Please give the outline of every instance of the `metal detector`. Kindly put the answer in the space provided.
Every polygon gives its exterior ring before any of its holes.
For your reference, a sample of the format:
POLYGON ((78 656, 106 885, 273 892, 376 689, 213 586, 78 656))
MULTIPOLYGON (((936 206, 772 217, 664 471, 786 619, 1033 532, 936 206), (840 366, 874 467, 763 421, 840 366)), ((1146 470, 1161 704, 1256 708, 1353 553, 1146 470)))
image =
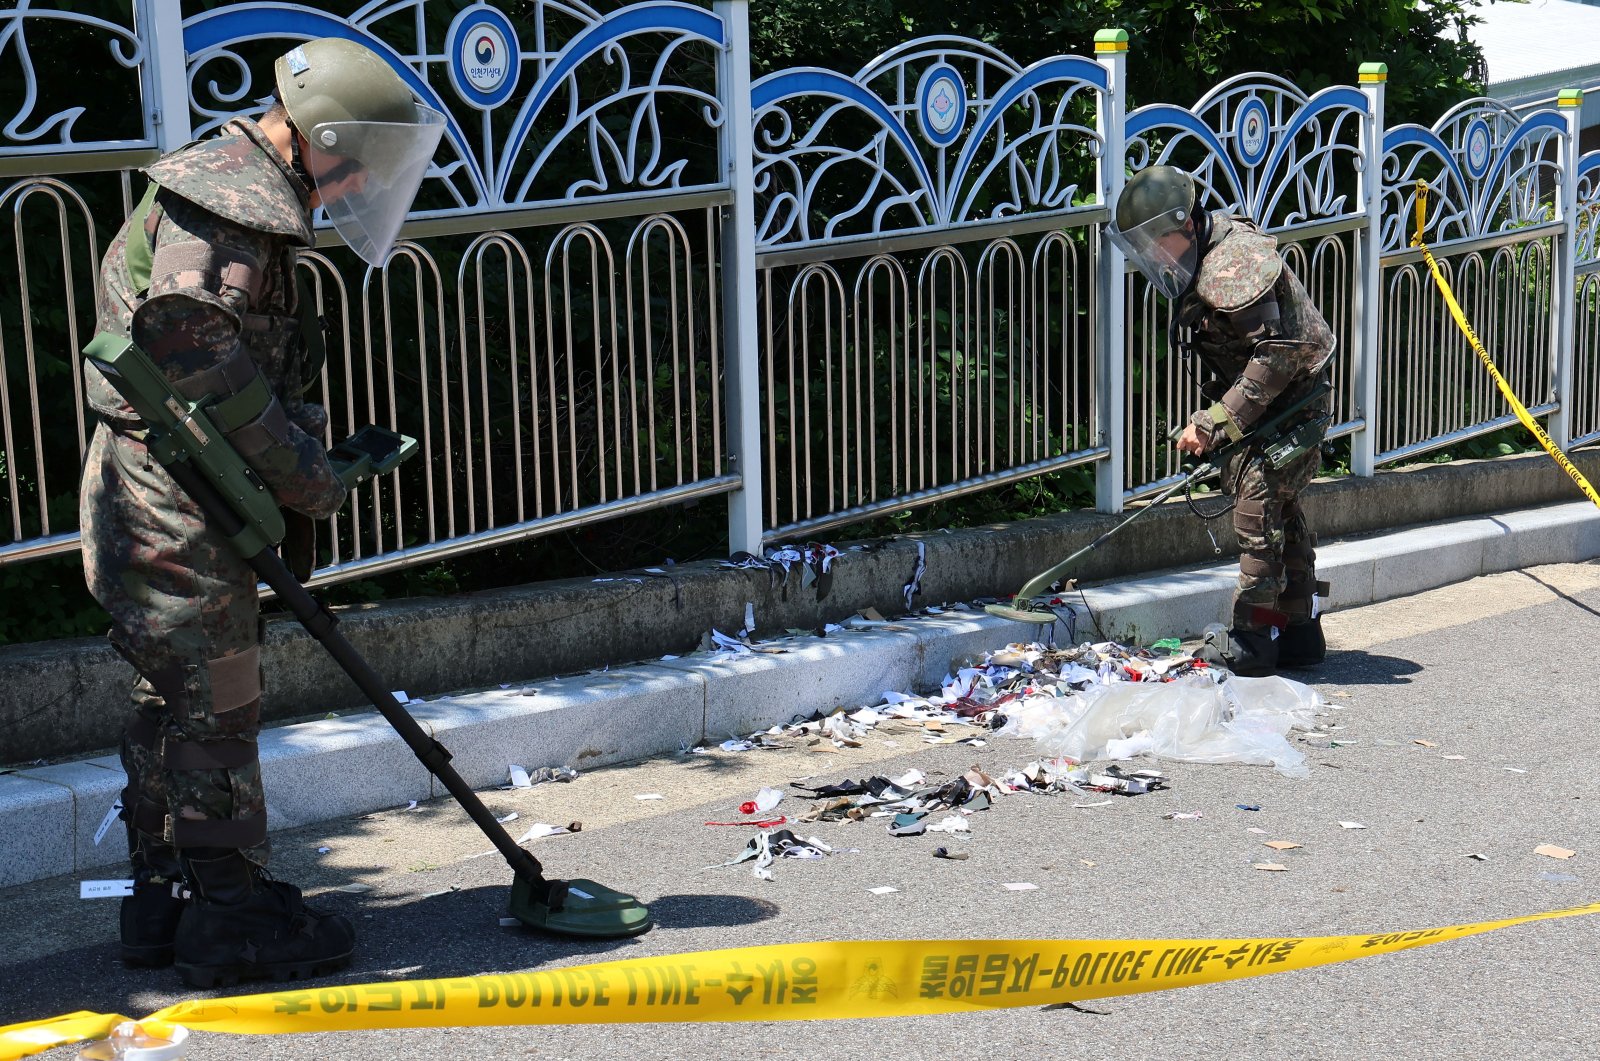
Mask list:
POLYGON ((1030 624, 1053 624, 1058 618, 1041 599, 1053 584, 1079 560, 1177 492, 1185 490, 1224 467, 1236 452, 1252 446, 1259 447, 1265 460, 1277 467, 1286 464, 1320 441, 1327 417, 1313 419, 1288 430, 1283 428, 1291 417, 1332 390, 1327 381, 1321 381, 1306 394, 1269 420, 1262 423, 1239 439, 1218 450, 1205 462, 1156 496, 1147 504, 1057 564, 1033 577, 1018 590, 1009 604, 993 604, 986 607, 987 613, 1013 621, 1030 624))
MULTIPOLYGON (((389 691, 389 686, 337 629, 337 617, 294 577, 274 548, 284 533, 281 515, 265 486, 228 443, 207 414, 210 398, 191 403, 177 395, 145 353, 125 338, 101 332, 84 353, 144 421, 149 450, 291 612, 328 651, 433 776, 440 781, 502 855, 514 873, 509 913, 523 924, 556 934, 600 939, 639 935, 654 926, 647 907, 634 897, 586 879, 548 880, 538 859, 517 844, 450 762, 452 754, 422 728, 389 691)), ((369 427, 329 452, 348 486, 390 471, 416 450, 415 439, 369 427)))

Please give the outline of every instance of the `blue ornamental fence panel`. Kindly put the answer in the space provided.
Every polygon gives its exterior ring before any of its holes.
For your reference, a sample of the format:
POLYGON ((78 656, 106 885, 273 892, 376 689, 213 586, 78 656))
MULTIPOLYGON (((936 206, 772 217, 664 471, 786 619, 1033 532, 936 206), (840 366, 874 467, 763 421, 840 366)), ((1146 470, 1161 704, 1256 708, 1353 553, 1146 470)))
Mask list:
POLYGON ((1536 417, 1556 413, 1556 359, 1563 311, 1569 313, 1574 278, 1562 264, 1573 240, 1558 200, 1571 143, 1567 116, 1553 109, 1520 116, 1494 100, 1478 99, 1456 106, 1430 128, 1407 124, 1387 130, 1383 142, 1382 280, 1383 310, 1377 388, 1377 461, 1397 462, 1516 422, 1447 310, 1438 287, 1410 241, 1415 234, 1418 182, 1427 182, 1426 212, 1422 232, 1475 330, 1522 401, 1536 417))
MULTIPOLYGON (((1335 85, 1309 96, 1285 80, 1253 73, 1222 82, 1191 108, 1155 103, 1129 113, 1125 127, 1126 155, 1131 171, 1158 164, 1179 166, 1196 175, 1205 208, 1244 216, 1278 237, 1283 254, 1333 328, 1338 343, 1331 369, 1337 395, 1331 437, 1349 433, 1360 427, 1353 356, 1360 334, 1355 308, 1361 302, 1358 237, 1370 224, 1370 207, 1360 192, 1365 130, 1375 119, 1372 97, 1355 87, 1335 85)), ((1126 344, 1120 366, 1128 381, 1125 489, 1131 498, 1161 490, 1180 477, 1179 455, 1166 441, 1166 432, 1208 401, 1199 394, 1204 371, 1175 354, 1171 340, 1173 306, 1136 272, 1126 276, 1126 344)))
POLYGON ((1097 222, 1105 217, 1095 181, 1104 141, 1095 128, 1107 86, 1107 69, 1093 59, 1056 55, 1026 67, 976 40, 940 37, 915 40, 885 53, 851 75, 811 68, 778 71, 753 85, 754 171, 767 525, 769 538, 803 534, 1092 462, 1100 456, 1091 311, 1097 222))
POLYGON ((1600 151, 1586 153, 1577 160, 1574 196, 1573 237, 1575 274, 1572 384, 1570 398, 1572 409, 1570 428, 1573 445, 1585 445, 1600 441, 1600 151))

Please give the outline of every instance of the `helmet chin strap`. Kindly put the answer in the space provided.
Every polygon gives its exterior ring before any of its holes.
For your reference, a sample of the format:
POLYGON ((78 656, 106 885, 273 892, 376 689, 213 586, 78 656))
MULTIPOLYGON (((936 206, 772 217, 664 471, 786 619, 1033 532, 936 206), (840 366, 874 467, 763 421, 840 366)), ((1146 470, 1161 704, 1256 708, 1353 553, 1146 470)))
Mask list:
POLYGON ((1196 261, 1202 260, 1209 249, 1209 243, 1211 232, 1211 224, 1209 212, 1201 206, 1199 193, 1197 189, 1196 199, 1191 208, 1191 215, 1194 221, 1197 257, 1196 261))
POLYGON ((299 145, 300 139, 300 133, 292 121, 285 118, 289 131, 290 151, 291 155, 290 164, 291 171, 301 183, 308 198, 314 192, 316 186, 314 180, 304 165, 299 145))

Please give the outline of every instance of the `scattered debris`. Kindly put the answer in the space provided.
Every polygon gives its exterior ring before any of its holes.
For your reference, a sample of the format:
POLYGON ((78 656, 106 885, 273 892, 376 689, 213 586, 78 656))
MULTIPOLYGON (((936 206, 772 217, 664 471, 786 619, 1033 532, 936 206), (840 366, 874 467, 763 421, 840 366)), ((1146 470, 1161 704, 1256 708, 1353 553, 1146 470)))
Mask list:
POLYGON ((784 793, 778 789, 770 787, 763 787, 757 794, 756 799, 742 802, 739 808, 740 813, 748 815, 759 813, 765 813, 774 809, 784 797, 784 793))
POLYGON ((1469 853, 1464 857, 1477 861, 1483 862, 1488 860, 1487 856, 1481 853, 1469 853))
POLYGON ((1277 863, 1255 863, 1252 868, 1260 871, 1271 872, 1287 872, 1287 866, 1277 863))
POLYGON ((530 828, 516 843, 521 844, 531 840, 546 837, 574 833, 581 831, 581 823, 573 822, 566 826, 558 826, 536 821, 530 828))
POLYGON ((935 848, 932 853, 935 858, 950 860, 967 860, 970 856, 965 852, 953 852, 945 847, 941 846, 935 848))
POLYGON ((1244 811, 1253 812, 1258 812, 1262 809, 1259 805, 1245 804, 1235 804, 1236 808, 1244 811))
POLYGON ((1300 848, 1302 845, 1294 842, 1282 840, 1266 841, 1263 845, 1278 851, 1283 851, 1300 848))
POLYGON ((1427 748, 1433 748, 1437 747, 1437 743, 1423 739, 1414 739, 1412 743, 1427 748))
POLYGON ((1365 829, 1368 827, 1362 823, 1351 821, 1339 821, 1338 824, 1342 829, 1353 830, 1365 829))
POLYGON ((1027 882, 1014 882, 1012 883, 1002 883, 1001 886, 1004 890, 1013 891, 1024 891, 1037 890, 1037 885, 1027 882))
POLYGON ((869 893, 876 895, 885 895, 898 892, 898 889, 891 886, 881 886, 868 889, 869 893))
POLYGON ((1161 816, 1165 820, 1193 820, 1205 818, 1203 812, 1167 812, 1161 816))
POLYGON ((1534 849, 1535 854, 1556 859, 1569 859, 1577 853, 1572 850, 1549 844, 1543 844, 1534 849))
POLYGON ((569 767, 561 766, 549 766, 530 771, 517 764, 509 764, 509 788, 525 789, 537 784, 549 782, 571 782, 579 776, 577 771, 569 767))
POLYGON ((643 793, 635 795, 635 799, 641 801, 658 801, 664 799, 663 795, 656 793, 643 793))

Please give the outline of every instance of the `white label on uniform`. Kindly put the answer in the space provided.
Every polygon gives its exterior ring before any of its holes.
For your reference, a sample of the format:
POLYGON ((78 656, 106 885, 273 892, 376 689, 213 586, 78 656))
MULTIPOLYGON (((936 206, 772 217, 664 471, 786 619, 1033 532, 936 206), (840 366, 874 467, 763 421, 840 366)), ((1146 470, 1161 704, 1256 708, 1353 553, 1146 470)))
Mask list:
POLYGON ((94 880, 80 882, 80 899, 118 898, 132 895, 134 884, 133 880, 94 880))
POLYGON ((119 797, 113 804, 104 817, 93 837, 93 845, 99 845, 103 838, 119 815, 123 808, 119 797))

